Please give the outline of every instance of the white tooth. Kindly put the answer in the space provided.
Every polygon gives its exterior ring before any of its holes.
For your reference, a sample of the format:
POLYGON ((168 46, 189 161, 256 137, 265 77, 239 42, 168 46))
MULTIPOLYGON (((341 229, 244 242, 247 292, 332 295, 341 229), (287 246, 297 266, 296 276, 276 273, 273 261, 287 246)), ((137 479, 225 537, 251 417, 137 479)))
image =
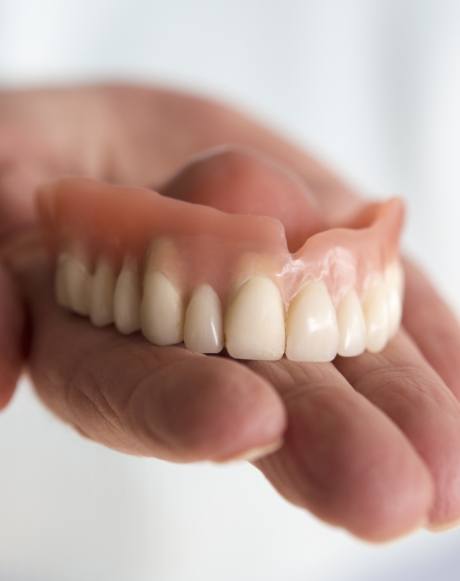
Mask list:
POLYGON ((269 278, 262 276, 255 276, 246 281, 239 289, 227 310, 225 320, 225 338, 227 350, 231 356, 239 359, 276 360, 283 356, 285 345, 284 307, 278 287, 269 278))
POLYGON ((355 356, 360 354, 365 350, 366 344, 366 327, 361 305, 360 301, 355 290, 350 290, 341 301, 337 310, 337 320, 339 331, 339 339, 338 354, 342 356, 355 356))
POLYGON ((148 269, 145 275, 144 282, 143 295, 141 307, 141 322, 142 330, 146 338, 153 343, 159 345, 169 345, 179 343, 183 340, 183 303, 181 295, 176 288, 162 272, 148 269))
POLYGON ((223 334, 222 311, 221 303, 217 294, 211 286, 204 284, 194 290, 187 308, 185 316, 184 331, 184 342, 186 347, 191 350, 201 353, 219 353, 223 347, 223 334))
POLYGON ((388 320, 388 325, 389 337, 393 337, 398 330, 401 322, 402 312, 401 296, 397 288, 393 287, 387 287, 387 298, 388 320))
POLYGON ((96 326, 101 327, 113 323, 113 302, 115 282, 115 272, 112 264, 107 258, 101 258, 97 263, 93 277, 91 293, 90 308, 90 314, 91 322, 96 326))
POLYGON ((399 262, 395 262, 388 266, 385 272, 385 279, 387 286, 387 297, 389 336, 390 337, 394 336, 399 328, 402 316, 402 304, 404 288, 404 276, 402 268, 399 262))
POLYGON ((70 302, 68 292, 68 286, 67 282, 68 278, 67 270, 68 266, 68 255, 62 252, 57 259, 55 275, 55 294, 57 302, 60 306, 68 308, 70 306, 70 302))
POLYGON ((140 329, 140 290, 139 275, 136 261, 126 258, 116 281, 114 296, 114 318, 116 327, 122 334, 130 334, 140 329))
POLYGON ((290 304, 287 322, 287 340, 286 355, 288 359, 296 361, 325 362, 333 360, 337 353, 339 341, 339 334, 335 309, 326 286, 321 280, 310 283, 299 292, 290 304))
POLYGON ((67 291, 69 300, 70 308, 78 314, 85 315, 89 315, 89 308, 91 289, 91 277, 88 262, 82 253, 75 253, 68 256, 66 268, 66 277, 67 291))
POLYGON ((378 282, 371 287, 367 292, 363 305, 363 309, 366 323, 367 335, 366 344, 368 351, 375 353, 381 351, 387 343, 389 330, 388 319, 387 292, 385 282, 378 282))
POLYGON ((404 292, 404 272, 402 266, 399 261, 395 261, 388 266, 385 273, 385 277, 386 281, 389 286, 394 286, 397 290, 401 298, 404 292))

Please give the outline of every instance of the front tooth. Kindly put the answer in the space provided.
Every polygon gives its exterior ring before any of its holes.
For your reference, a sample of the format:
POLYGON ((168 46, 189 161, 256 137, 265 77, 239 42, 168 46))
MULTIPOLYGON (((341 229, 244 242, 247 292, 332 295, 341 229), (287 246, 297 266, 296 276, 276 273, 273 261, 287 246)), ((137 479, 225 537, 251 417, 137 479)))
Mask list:
POLYGON ((364 301, 363 308, 366 324, 367 333, 366 346, 369 352, 377 353, 382 350, 385 346, 388 339, 389 331, 389 323, 387 299, 387 292, 386 285, 382 282, 378 282, 368 290, 364 301))
POLYGON ((80 315, 88 315, 89 311, 91 288, 91 276, 87 259, 79 252, 74 254, 70 254, 67 260, 66 275, 66 281, 70 308, 80 315))
POLYGON ((299 292, 290 304, 287 323, 287 340, 286 355, 288 359, 296 361, 325 362, 333 360, 337 353, 339 342, 339 334, 335 309, 326 286, 321 280, 310 283, 299 292))
POLYGON ((115 272, 112 264, 107 258, 101 258, 97 263, 93 277, 91 293, 90 308, 90 314, 91 322, 96 326, 101 327, 113 323, 113 304, 115 281, 115 272))
POLYGON ((140 329, 140 292, 139 275, 136 261, 130 259, 126 259, 116 281, 114 296, 114 318, 116 327, 122 334, 130 334, 140 329))
POLYGON ((55 294, 57 302, 60 306, 68 308, 70 305, 70 301, 68 291, 68 275, 67 271, 68 265, 68 260, 69 256, 65 253, 61 253, 57 259, 55 275, 55 294))
POLYGON ((227 310, 225 320, 225 337, 227 350, 232 357, 243 359, 266 360, 277 360, 283 356, 285 345, 284 307, 278 287, 269 278, 262 276, 255 276, 246 281, 239 289, 227 310))
POLYGON ((338 354, 342 356, 355 356, 360 354, 365 350, 366 344, 366 327, 361 305, 360 301, 355 290, 351 290, 345 296, 340 303, 337 312, 337 320, 339 331, 339 339, 338 354))
POLYGON ((180 343, 183 338, 183 324, 184 312, 182 297, 176 288, 166 276, 160 271, 148 269, 145 275, 144 282, 143 295, 141 307, 141 324, 142 330, 146 338, 153 343, 159 345, 169 345, 180 343))
POLYGON ((223 347, 223 334, 222 311, 221 303, 217 294, 211 286, 204 284, 194 290, 187 308, 185 316, 184 331, 184 342, 186 347, 193 351, 201 353, 219 353, 223 347))

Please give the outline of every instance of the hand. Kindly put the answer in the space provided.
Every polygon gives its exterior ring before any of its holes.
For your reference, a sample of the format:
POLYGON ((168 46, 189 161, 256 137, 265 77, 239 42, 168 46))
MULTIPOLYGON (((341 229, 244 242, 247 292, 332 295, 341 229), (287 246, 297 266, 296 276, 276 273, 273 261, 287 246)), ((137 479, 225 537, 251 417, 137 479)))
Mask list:
MULTIPOLYGON (((403 329, 383 353, 338 360, 331 364, 301 364, 288 361, 240 363, 226 358, 197 356, 179 347, 154 347, 138 337, 122 337, 110 329, 95 329, 84 320, 69 315, 54 306, 50 279, 40 247, 23 247, 7 253, 31 313, 30 369, 37 391, 45 404, 91 439, 133 454, 152 455, 177 461, 224 460, 273 443, 283 436, 283 447, 255 463, 284 497, 322 518, 370 541, 393 538, 421 525, 440 528, 460 518, 460 407, 458 401, 460 393, 460 330, 455 318, 422 273, 410 263, 406 263, 407 290, 403 329)), ((244 144, 270 154, 298 172, 315 195, 327 221, 334 224, 357 200, 356 194, 331 173, 298 148, 232 110, 194 97, 157 90, 100 87, 63 91, 4 94, 0 96, 0 129, 8 124, 21 144, 11 165, 15 184, 26 182, 26 175, 46 176, 64 172, 80 173, 123 183, 161 184, 193 153, 220 143, 244 144)), ((16 223, 34 220, 28 190, 17 205, 19 191, 11 185, 2 192, 5 205, 16 223)))

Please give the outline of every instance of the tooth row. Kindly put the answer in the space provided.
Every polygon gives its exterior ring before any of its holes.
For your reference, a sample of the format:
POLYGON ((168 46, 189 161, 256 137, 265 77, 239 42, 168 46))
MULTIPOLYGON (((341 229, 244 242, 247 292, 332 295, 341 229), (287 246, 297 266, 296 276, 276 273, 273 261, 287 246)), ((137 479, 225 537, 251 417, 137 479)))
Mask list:
POLYGON ((163 272, 148 267, 141 287, 138 265, 134 259, 126 258, 117 274, 110 260, 99 258, 92 273, 83 253, 61 253, 56 264, 55 293, 59 304, 81 315, 88 316, 94 325, 100 327, 112 324, 124 335, 140 330, 149 341, 157 345, 173 345, 183 341, 188 349, 202 353, 218 353, 225 347, 231 356, 238 359, 277 360, 285 353, 288 359, 296 361, 324 362, 333 360, 337 354, 344 356, 357 356, 367 349, 371 352, 380 352, 399 327, 402 312, 403 278, 401 266, 395 263, 386 269, 385 276, 373 282, 361 301, 355 289, 349 291, 335 308, 324 281, 313 281, 305 285, 292 300, 286 313, 278 286, 267 276, 254 276, 239 287, 229 302, 224 318, 222 305, 218 295, 210 285, 203 284, 194 289, 185 308, 182 294, 163 272))

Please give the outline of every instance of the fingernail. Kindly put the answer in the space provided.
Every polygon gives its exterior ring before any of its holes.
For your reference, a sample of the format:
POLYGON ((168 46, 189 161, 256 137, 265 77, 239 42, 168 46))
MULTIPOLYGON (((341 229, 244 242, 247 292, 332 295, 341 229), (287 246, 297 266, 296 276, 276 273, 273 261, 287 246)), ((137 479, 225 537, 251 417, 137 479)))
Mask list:
POLYGON ((215 462, 220 463, 227 463, 239 461, 244 461, 253 462, 266 456, 273 453, 281 448, 283 444, 283 439, 280 439, 266 446, 257 447, 251 448, 235 455, 227 458, 215 460, 215 462))

